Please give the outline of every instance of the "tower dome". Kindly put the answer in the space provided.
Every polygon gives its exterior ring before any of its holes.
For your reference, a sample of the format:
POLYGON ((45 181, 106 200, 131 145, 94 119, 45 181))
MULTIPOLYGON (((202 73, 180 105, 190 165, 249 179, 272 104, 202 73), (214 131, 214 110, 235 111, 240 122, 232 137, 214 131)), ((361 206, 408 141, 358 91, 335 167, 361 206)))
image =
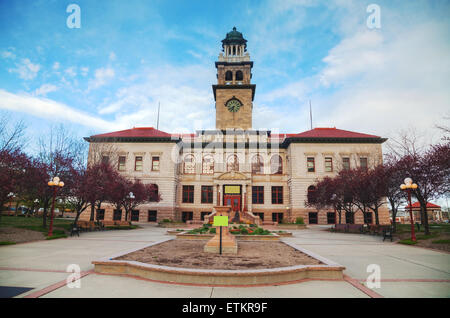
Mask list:
POLYGON ((246 44, 247 40, 243 38, 243 37, 242 33, 237 31, 235 26, 234 28, 233 26, 233 30, 227 33, 226 38, 222 40, 222 47, 225 48, 225 45, 244 45, 244 49, 246 49, 246 44))

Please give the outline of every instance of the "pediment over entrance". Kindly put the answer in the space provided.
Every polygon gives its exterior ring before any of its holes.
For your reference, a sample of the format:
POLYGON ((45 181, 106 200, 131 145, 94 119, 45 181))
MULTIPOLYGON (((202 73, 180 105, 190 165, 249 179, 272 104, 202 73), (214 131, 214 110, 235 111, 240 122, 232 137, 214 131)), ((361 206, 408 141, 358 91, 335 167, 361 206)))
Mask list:
POLYGON ((242 173, 235 171, 231 171, 222 174, 216 179, 221 180, 247 180, 248 178, 242 173))

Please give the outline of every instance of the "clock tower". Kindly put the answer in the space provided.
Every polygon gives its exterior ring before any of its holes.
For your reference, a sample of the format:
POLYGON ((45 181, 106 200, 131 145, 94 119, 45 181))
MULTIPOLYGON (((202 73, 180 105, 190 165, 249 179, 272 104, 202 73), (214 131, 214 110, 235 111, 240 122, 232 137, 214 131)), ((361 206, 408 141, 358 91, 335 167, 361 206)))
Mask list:
POLYGON ((241 33, 234 27, 232 31, 227 33, 226 37, 222 42, 223 49, 215 63, 217 70, 217 84, 213 85, 213 89, 216 106, 216 129, 224 130, 229 129, 239 129, 248 130, 252 129, 252 114, 253 102, 256 85, 251 84, 253 61, 252 62, 246 48, 246 42, 241 33))

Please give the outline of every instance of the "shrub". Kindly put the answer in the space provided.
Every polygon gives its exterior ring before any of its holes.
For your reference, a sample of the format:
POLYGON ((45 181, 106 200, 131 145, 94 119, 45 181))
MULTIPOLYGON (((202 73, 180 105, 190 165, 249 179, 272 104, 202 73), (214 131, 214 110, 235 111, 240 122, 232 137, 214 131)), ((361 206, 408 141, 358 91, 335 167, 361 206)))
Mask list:
POLYGON ((211 228, 209 231, 210 234, 216 234, 216 228, 211 228))
POLYGON ((295 223, 296 224, 304 224, 304 221, 302 217, 297 217, 295 223))

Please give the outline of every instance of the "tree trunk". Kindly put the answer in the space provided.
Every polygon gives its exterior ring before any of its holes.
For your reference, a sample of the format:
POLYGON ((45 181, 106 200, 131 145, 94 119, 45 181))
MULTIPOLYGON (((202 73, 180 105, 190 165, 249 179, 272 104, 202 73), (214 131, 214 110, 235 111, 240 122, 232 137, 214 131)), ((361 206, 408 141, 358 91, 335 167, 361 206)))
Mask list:
POLYGON ((376 223, 376 225, 379 225, 379 220, 378 211, 378 207, 377 207, 372 211, 374 211, 376 223))
POLYGON ((94 221, 95 211, 95 202, 93 203, 91 203, 91 210, 90 221, 94 221))
POLYGON ((18 207, 20 203, 20 202, 21 201, 17 200, 15 206, 15 210, 14 215, 17 216, 18 214, 18 207))
POLYGON ((43 228, 46 228, 47 214, 47 210, 49 206, 49 200, 47 197, 44 201, 43 210, 43 228))
POLYGON ((392 218, 393 232, 396 233, 396 221, 397 209, 393 207, 392 208, 392 218))
POLYGON ((424 206, 421 205, 421 210, 423 210, 423 220, 422 224, 424 225, 425 231, 425 235, 430 235, 428 220, 428 215, 426 205, 424 206))

